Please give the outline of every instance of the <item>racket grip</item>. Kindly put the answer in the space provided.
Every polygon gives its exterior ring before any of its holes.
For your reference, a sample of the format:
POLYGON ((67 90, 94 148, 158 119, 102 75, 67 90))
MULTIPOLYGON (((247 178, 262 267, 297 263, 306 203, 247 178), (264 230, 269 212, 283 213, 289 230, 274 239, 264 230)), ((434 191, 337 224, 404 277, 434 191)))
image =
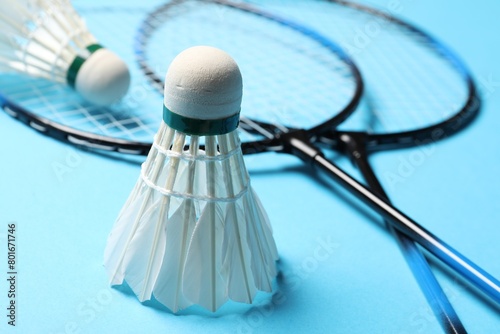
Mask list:
POLYGON ((473 286, 500 305, 500 282, 480 267, 410 218, 386 201, 382 199, 326 158, 318 148, 311 144, 305 131, 299 130, 283 134, 280 139, 285 144, 284 153, 291 153, 318 168, 341 185, 351 193, 389 221, 391 225, 425 248, 431 253, 447 265, 473 286))
MULTIPOLYGON (((406 261, 437 319, 446 333, 463 334, 467 332, 453 307, 433 273, 426 259, 417 244, 411 239, 400 231, 395 229, 388 220, 384 220, 388 229, 394 237, 399 246, 406 261)), ((345 132, 339 138, 347 155, 351 157, 355 166, 357 166, 370 189, 382 199, 390 202, 389 198, 379 181, 368 160, 368 155, 366 151, 366 145, 367 137, 365 133, 353 132, 345 132)))

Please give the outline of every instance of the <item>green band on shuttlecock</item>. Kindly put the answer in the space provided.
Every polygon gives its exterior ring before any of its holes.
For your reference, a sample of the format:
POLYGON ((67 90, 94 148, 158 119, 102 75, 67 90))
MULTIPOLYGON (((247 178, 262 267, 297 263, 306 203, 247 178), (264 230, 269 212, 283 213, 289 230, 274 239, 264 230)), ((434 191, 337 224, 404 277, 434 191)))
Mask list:
POLYGON ((67 78, 67 81, 68 85, 74 88, 75 86, 76 78, 79 71, 81 67, 86 60, 85 58, 78 56, 77 55, 71 64, 68 69, 66 80, 67 78))
MULTIPOLYGON (((87 59, 79 56, 78 57, 77 55, 71 64, 68 69, 66 80, 67 78, 67 81, 68 85, 74 88, 75 86, 76 78, 80 69, 81 68, 83 64, 87 59)), ((91 54, 98 50, 104 48, 99 44, 92 44, 86 47, 86 48, 91 54)))
POLYGON ((104 48, 102 45, 98 44, 92 44, 86 47, 86 49, 91 53, 93 53, 98 50, 104 48))
POLYGON ((204 136, 219 135, 225 134, 233 131, 237 129, 239 122, 239 113, 236 114, 227 118, 211 120, 203 120, 190 118, 182 116, 171 111, 164 106, 163 113, 163 121, 172 128, 187 134, 204 136))

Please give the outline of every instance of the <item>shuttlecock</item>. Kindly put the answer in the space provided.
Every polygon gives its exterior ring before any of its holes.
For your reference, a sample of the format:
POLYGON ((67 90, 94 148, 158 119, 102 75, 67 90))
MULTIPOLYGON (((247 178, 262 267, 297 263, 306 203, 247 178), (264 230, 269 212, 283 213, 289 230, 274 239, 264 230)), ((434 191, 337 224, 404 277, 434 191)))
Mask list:
POLYGON ((75 89, 83 98, 97 105, 105 105, 113 103, 123 97, 126 93, 130 84, 130 74, 127 66, 117 55, 98 44, 96 40, 87 29, 84 22, 74 9, 68 0, 0 0, 0 66, 3 70, 8 69, 57 82, 66 83, 75 89))
POLYGON ((271 292, 276 270, 277 252, 268 218, 257 196, 251 187, 249 177, 244 163, 237 131, 242 93, 242 80, 238 66, 230 56, 216 48, 201 46, 187 49, 174 59, 166 75, 163 119, 150 152, 141 169, 139 180, 116 221, 108 240, 105 252, 105 266, 112 285, 120 285, 125 280, 141 301, 150 300, 152 296, 175 312, 196 303, 213 312, 229 299, 250 304, 259 290, 271 292), (204 150, 200 149, 200 143, 204 143, 204 150))

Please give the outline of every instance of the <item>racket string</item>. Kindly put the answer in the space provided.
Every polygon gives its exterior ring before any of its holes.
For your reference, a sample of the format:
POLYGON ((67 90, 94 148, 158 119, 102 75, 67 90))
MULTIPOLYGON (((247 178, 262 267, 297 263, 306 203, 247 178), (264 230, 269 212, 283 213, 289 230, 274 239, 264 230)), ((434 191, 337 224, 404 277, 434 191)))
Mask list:
POLYGON ((338 42, 352 57, 362 72, 367 94, 364 107, 356 112, 341 128, 346 130, 367 131, 376 134, 395 133, 423 128, 436 124, 452 117, 462 109, 470 93, 461 65, 433 40, 396 20, 378 16, 372 13, 331 1, 310 1, 298 0, 291 3, 284 1, 272 3, 260 0, 254 2, 262 7, 294 19, 298 22, 304 22, 327 37, 338 42))
MULTIPOLYGON (((179 51, 194 44, 209 44, 226 50, 239 62, 244 78, 244 96, 242 109, 243 123, 246 116, 278 126, 284 131, 285 127, 307 128, 325 121, 349 103, 353 97, 356 86, 351 70, 339 56, 312 38, 276 22, 221 5, 207 2, 182 1, 159 9, 146 21, 148 28, 143 28, 140 46, 145 49, 138 52, 139 62, 146 66, 152 82, 160 82, 166 69, 158 66, 156 70, 151 70, 153 64, 167 63, 179 51), (159 38, 168 42, 168 46, 156 42, 159 38)), ((249 127, 242 127, 242 141, 247 142, 265 138, 270 139, 273 131, 259 127, 250 131, 254 136, 249 136, 249 127), (262 137, 255 137, 258 132, 262 137)))

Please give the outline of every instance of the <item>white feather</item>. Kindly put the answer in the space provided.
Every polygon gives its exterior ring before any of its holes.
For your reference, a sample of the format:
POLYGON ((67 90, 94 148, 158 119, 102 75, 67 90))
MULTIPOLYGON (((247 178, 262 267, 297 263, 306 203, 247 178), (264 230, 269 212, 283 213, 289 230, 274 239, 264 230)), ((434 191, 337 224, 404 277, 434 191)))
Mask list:
POLYGON ((26 0, 22 1, 16 0, 0 0, 0 47, 0 62, 7 64, 13 69, 58 82, 65 82, 67 70, 77 55, 86 57, 90 55, 86 47, 97 42, 90 32, 88 31, 84 22, 76 12, 69 1, 63 0, 26 0))
MULTIPOLYGON (((153 292, 157 299, 162 303, 168 307, 174 312, 194 304, 186 298, 182 292, 182 286, 184 271, 184 267, 187 257, 189 242, 192 235, 196 221, 196 215, 194 201, 191 199, 186 199, 169 219, 166 231, 167 237, 164 258, 159 274, 161 278, 155 288, 153 292)), ((194 160, 190 160, 184 172, 187 172, 185 193, 189 195, 193 195, 195 177, 197 164, 194 160)), ((192 136, 190 146, 190 153, 191 157, 196 158, 198 147, 198 137, 192 136)), ((184 173, 179 173, 181 176, 180 180, 184 180, 184 173)))
MULTIPOLYGON (((272 280, 277 274, 275 262, 278 258, 277 250, 272 236, 272 232, 267 215, 260 201, 251 186, 246 193, 242 196, 241 200, 237 202, 241 218, 238 220, 242 225, 241 229, 245 231, 240 236, 252 256, 250 268, 249 272, 253 274, 253 281, 258 290, 268 291, 272 291, 272 280)), ((232 182, 240 187, 247 185, 249 178, 248 173, 246 170, 242 154, 234 154, 228 161, 231 165, 232 182)), ((239 148, 240 144, 239 139, 236 132, 233 132, 221 137, 221 151, 231 151, 239 148)))
POLYGON ((227 285, 228 295, 230 299, 240 302, 251 303, 257 292, 251 266, 251 251, 247 244, 245 220, 243 211, 234 203, 228 203, 227 207, 224 231, 223 254, 224 254, 223 269, 224 277, 227 277, 227 285))
POLYGON ((226 283, 221 274, 222 258, 223 223, 223 210, 218 202, 208 202, 197 224, 190 242, 189 249, 184 270, 182 290, 185 296, 193 302, 202 306, 214 312, 227 301, 226 283))
MULTIPOLYGON (((229 298, 236 301, 250 303, 253 299, 257 291, 251 269, 251 252, 247 245, 246 236, 245 215, 240 205, 233 201, 226 204, 226 217, 224 227, 224 239, 223 248, 224 260, 223 264, 224 276, 227 277, 227 286, 229 298)), ((222 161, 223 177, 225 181, 227 195, 230 199, 235 197, 235 190, 243 186, 244 182, 243 177, 246 177, 246 173, 243 174, 236 154, 230 158, 222 161)), ((229 143, 230 135, 222 135, 218 137, 220 150, 222 155, 227 155, 235 147, 229 143)))
MULTIPOLYGON (((219 203, 215 202, 208 202, 205 207, 196 226, 192 237, 190 243, 184 271, 184 276, 182 289, 184 294, 195 303, 213 311, 217 310, 227 299, 227 293, 224 279, 221 275, 223 230, 224 218, 224 212, 219 203)), ((219 166, 213 161, 208 161, 206 170, 207 178, 207 193, 209 197, 215 197, 217 193, 217 182, 216 174, 219 166)), ((209 157, 215 157, 217 148, 214 136, 206 137, 206 155, 209 157)))
POLYGON ((159 273, 160 278, 155 286, 153 293, 159 302, 165 305, 174 312, 194 304, 186 298, 182 292, 182 284, 184 273, 184 266, 187 256, 190 237, 193 233, 194 223, 196 221, 195 212, 193 201, 188 199, 183 203, 169 219, 167 226, 166 237, 166 246, 163 261, 159 273))
POLYGON ((137 217, 140 217, 141 209, 148 193, 143 193, 137 200, 126 205, 120 214, 108 238, 105 250, 104 259, 104 264, 110 278, 110 284, 115 285, 121 284, 123 282, 125 275, 123 263, 123 259, 131 241, 135 234, 140 223, 137 217))
POLYGON ((166 237, 165 232, 162 228, 164 219, 161 201, 154 202, 141 217, 138 227, 131 240, 123 260, 123 265, 125 268, 125 277, 128 284, 138 297, 140 301, 150 300, 154 283, 157 278, 161 263, 161 255, 165 250, 165 243, 166 237))
MULTIPOLYGON (((150 299, 162 262, 163 256, 165 249, 165 226, 168 219, 168 214, 170 207, 170 196, 162 196, 158 209, 153 206, 153 210, 158 213, 158 217, 151 217, 150 222, 154 227, 153 239, 149 242, 145 239, 141 247, 148 250, 147 256, 144 257, 146 264, 145 268, 141 271, 137 270, 138 275, 144 275, 144 280, 141 287, 134 291, 140 291, 138 296, 141 301, 150 299)), ((179 167, 179 159, 172 156, 169 166, 165 184, 165 190, 171 190, 172 189, 176 179, 179 167)), ((173 152, 181 154, 185 140, 185 135, 181 133, 176 133, 177 135, 173 147, 173 152)), ((135 264, 142 269, 143 263, 135 264)))
POLYGON ((251 189, 243 199, 243 203, 247 217, 247 241, 253 255, 252 260, 252 270, 256 284, 258 289, 264 291, 272 292, 272 280, 277 274, 275 261, 278 260, 278 255, 268 220, 267 215, 263 209, 258 198, 252 189, 251 189))
MULTIPOLYGON (((105 252, 104 263, 109 275, 111 284, 121 284, 125 276, 125 270, 130 262, 125 261, 126 254, 131 253, 130 245, 133 239, 137 240, 136 233, 142 224, 153 224, 156 222, 145 220, 143 216, 148 212, 150 212, 154 197, 154 193, 152 189, 146 185, 141 177, 138 182, 129 198, 121 211, 109 237, 105 252)), ((161 173, 165 156, 158 153, 157 149, 153 149, 142 167, 143 172, 153 183, 158 181, 161 177, 161 173)), ((170 127, 166 128, 162 125, 161 130, 165 130, 161 137, 158 137, 159 144, 166 146, 171 146, 175 132, 170 127)), ((135 290, 138 295, 143 291, 135 290)), ((143 226, 141 230, 146 230, 143 226)), ((128 255, 129 260, 132 256, 128 255)))

